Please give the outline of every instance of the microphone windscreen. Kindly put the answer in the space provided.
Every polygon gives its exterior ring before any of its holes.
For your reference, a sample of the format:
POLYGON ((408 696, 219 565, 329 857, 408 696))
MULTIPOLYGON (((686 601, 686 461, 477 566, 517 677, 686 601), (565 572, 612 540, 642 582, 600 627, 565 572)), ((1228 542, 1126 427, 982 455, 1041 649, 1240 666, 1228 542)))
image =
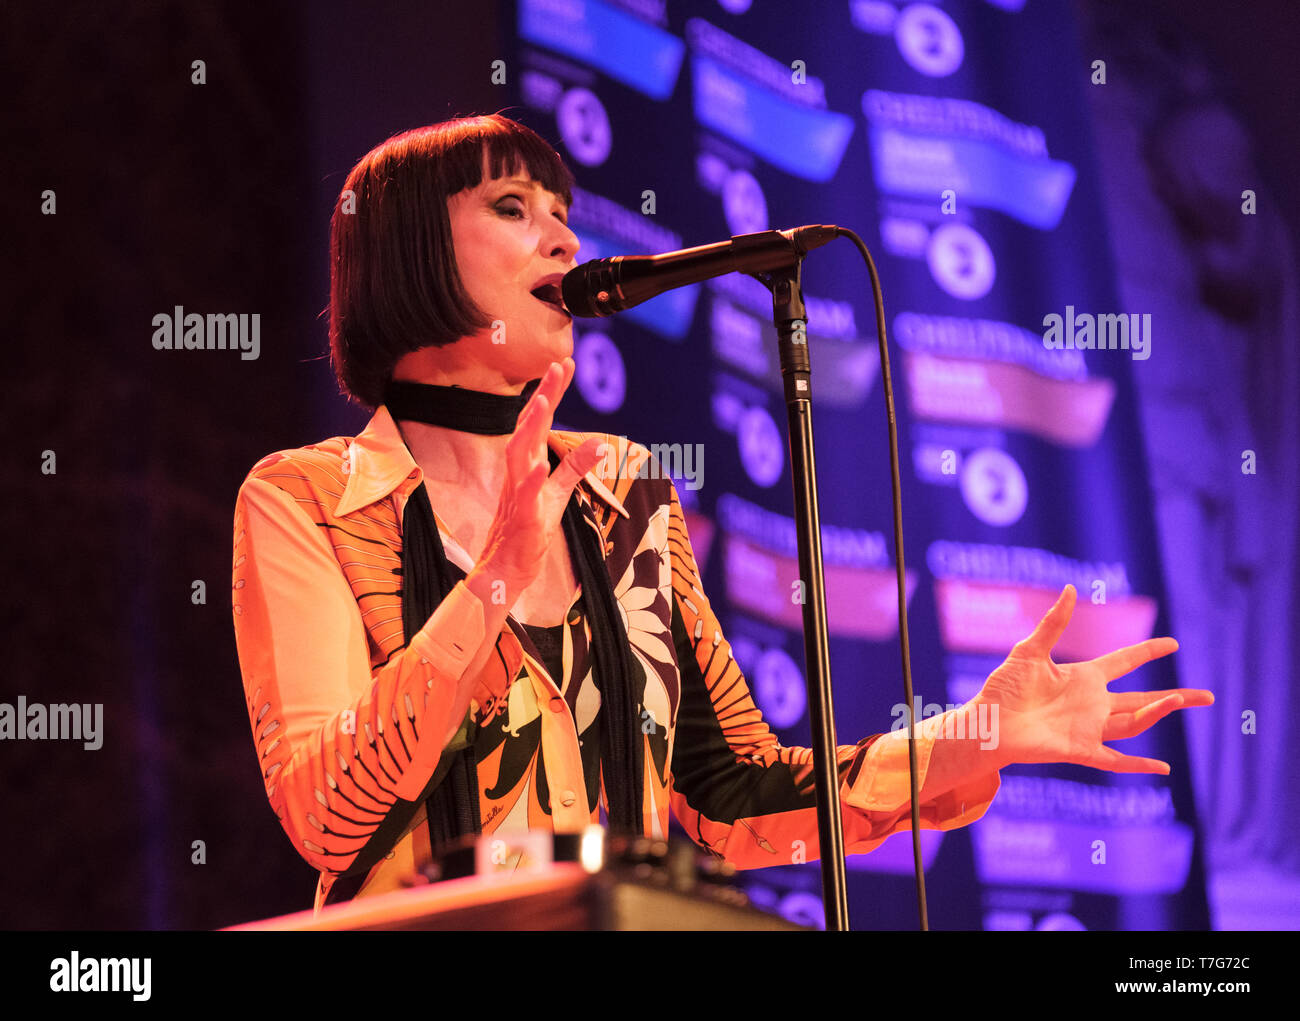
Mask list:
POLYGON ((583 264, 566 273, 561 282, 561 289, 564 305, 574 317, 601 317, 611 314, 611 310, 602 310, 596 300, 599 289, 592 271, 598 264, 599 259, 583 264))

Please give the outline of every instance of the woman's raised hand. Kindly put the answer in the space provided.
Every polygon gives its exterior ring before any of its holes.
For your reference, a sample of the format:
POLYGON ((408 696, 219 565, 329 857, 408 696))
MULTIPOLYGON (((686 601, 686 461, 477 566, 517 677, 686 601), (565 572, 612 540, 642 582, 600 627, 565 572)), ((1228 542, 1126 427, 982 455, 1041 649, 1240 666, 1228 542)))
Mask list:
POLYGON ((1170 766, 1161 760, 1124 754, 1104 743, 1136 736, 1176 709, 1213 704, 1213 693, 1199 688, 1120 693, 1109 692, 1108 684, 1146 663, 1172 653, 1179 647, 1173 638, 1153 638, 1082 663, 1056 664, 1050 654, 1071 619, 1077 595, 1069 584, 1029 637, 1016 644, 1004 663, 990 675, 974 701, 998 706, 998 750, 1001 763, 1073 763, 1111 772, 1168 774, 1170 766))
POLYGON ((517 426, 506 447, 506 473, 495 518, 491 524, 479 564, 493 579, 503 581, 510 604, 538 576, 551 543, 560 533, 559 523, 577 482, 602 460, 602 444, 599 437, 592 437, 568 454, 552 473, 549 468, 547 440, 555 409, 572 380, 575 368, 574 359, 566 357, 562 363, 552 363, 518 419, 517 426))

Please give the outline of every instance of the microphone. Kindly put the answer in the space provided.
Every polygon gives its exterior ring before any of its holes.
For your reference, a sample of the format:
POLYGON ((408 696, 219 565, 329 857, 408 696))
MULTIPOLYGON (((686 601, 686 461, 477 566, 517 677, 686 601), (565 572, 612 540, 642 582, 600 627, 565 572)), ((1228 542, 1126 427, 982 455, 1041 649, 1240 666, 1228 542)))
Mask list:
POLYGON ((564 304, 572 315, 580 317, 605 317, 637 305, 666 291, 730 272, 756 273, 788 266, 812 249, 827 243, 839 235, 840 227, 827 225, 809 225, 781 231, 772 230, 736 236, 726 241, 655 255, 618 256, 589 261, 567 272, 560 283, 564 304))

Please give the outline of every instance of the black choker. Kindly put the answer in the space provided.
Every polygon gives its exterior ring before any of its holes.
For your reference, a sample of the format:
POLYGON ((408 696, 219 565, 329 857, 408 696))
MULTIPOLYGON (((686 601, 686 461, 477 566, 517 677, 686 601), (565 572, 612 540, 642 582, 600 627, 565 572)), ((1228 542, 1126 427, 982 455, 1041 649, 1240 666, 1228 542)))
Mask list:
POLYGON ((415 421, 481 435, 506 435, 514 432, 520 414, 541 381, 537 379, 528 382, 519 396, 493 394, 460 387, 425 384, 409 381, 390 381, 386 389, 384 403, 393 419, 415 421))

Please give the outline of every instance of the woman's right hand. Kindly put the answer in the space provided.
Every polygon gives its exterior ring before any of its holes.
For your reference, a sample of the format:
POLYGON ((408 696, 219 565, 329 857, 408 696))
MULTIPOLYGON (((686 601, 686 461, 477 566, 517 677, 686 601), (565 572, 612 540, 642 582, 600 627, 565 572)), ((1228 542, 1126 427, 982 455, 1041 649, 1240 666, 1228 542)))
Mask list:
POLYGON ((516 429, 506 446, 506 474, 494 520, 490 526, 478 566, 489 580, 504 582, 507 610, 540 573, 551 543, 561 534, 560 522, 577 482, 603 459, 603 444, 599 437, 592 437, 568 454, 552 473, 549 466, 547 441, 555 409, 572 380, 575 368, 574 359, 566 357, 562 363, 552 363, 518 419, 516 429))

